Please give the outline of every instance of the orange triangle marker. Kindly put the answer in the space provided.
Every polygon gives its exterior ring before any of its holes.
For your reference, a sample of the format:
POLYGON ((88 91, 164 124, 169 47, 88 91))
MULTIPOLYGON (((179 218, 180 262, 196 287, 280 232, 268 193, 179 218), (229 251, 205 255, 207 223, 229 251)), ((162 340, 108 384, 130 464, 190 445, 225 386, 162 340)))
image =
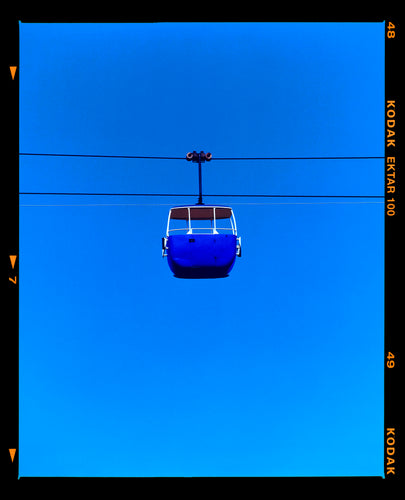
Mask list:
POLYGON ((13 269, 14 269, 15 263, 17 256, 15 255, 11 255, 9 256, 10 258, 11 264, 13 269))
POLYGON ((10 70, 13 81, 15 76, 15 75, 17 67, 18 66, 10 66, 10 70))
POLYGON ((15 456, 16 450, 17 449, 9 449, 10 454, 12 462, 13 462, 15 456))

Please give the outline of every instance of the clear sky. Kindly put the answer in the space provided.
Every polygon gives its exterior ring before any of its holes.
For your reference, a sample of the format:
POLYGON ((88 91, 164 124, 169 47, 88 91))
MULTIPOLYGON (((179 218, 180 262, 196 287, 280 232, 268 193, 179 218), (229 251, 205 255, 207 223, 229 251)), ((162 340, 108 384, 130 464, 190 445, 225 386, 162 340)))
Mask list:
POLYGON ((384 23, 254 23, 20 24, 20 152, 100 155, 185 156, 188 151, 210 151, 214 159, 203 167, 204 202, 232 205, 242 241, 242 253, 228 279, 184 280, 174 278, 160 252, 170 206, 198 201, 197 166, 183 160, 159 160, 20 156, 20 191, 169 194, 161 197, 20 195, 20 363, 19 474, 27 476, 383 476, 384 206, 379 198, 259 198, 235 196, 245 194, 382 196, 384 192, 384 160, 340 160, 214 161, 216 157, 384 156, 384 23))

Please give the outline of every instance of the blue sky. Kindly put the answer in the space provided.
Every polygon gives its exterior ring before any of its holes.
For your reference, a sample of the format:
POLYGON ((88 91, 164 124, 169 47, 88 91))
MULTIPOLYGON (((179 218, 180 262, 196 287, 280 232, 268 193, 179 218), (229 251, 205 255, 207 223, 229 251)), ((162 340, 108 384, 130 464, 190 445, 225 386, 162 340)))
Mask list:
POLYGON ((173 196, 20 196, 20 401, 19 472, 21 476, 383 476, 383 393, 384 205, 379 198, 254 198, 234 196, 244 194, 383 196, 384 160, 214 161, 216 157, 384 156, 384 23, 222 23, 38 24, 20 23, 20 152, 101 155, 182 156, 191 150, 212 152, 214 160, 203 166, 203 201, 233 206, 244 251, 228 278, 215 280, 180 280, 173 277, 160 251, 170 206, 198 201, 197 167, 184 160, 160 160, 20 156, 20 192, 166 193, 173 196))

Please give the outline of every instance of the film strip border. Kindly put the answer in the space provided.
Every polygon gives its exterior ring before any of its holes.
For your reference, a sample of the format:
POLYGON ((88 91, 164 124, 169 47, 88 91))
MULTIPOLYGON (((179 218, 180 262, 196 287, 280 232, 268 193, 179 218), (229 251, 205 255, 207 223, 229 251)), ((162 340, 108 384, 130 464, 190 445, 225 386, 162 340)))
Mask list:
POLYGON ((19 193, 19 71, 20 67, 19 56, 19 24, 17 16, 13 17, 4 16, 1 22, 3 42, 2 46, 7 48, 1 71, 4 92, 3 97, 2 132, 4 140, 4 163, 2 164, 3 180, 1 184, 3 208, 2 225, 2 251, 3 319, 2 374, 4 397, 2 402, 3 408, 3 442, 2 452, 4 477, 14 480, 18 478, 19 426, 19 193))
POLYGON ((399 382, 400 360, 399 343, 400 279, 399 275, 400 267, 400 223, 401 217, 400 194, 400 113, 401 115, 399 88, 400 70, 400 59, 399 46, 401 34, 398 20, 388 17, 385 21, 385 163, 384 175, 385 195, 385 314, 384 379, 384 467, 385 479, 399 479, 400 475, 399 448, 400 429, 399 424, 399 382))

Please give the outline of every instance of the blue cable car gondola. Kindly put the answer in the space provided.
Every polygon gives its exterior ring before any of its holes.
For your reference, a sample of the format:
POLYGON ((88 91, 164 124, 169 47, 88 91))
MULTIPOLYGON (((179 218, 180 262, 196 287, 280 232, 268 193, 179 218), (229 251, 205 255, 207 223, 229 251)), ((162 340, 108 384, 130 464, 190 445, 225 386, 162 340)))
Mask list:
POLYGON ((169 266, 175 277, 182 278, 220 278, 228 276, 234 265, 236 256, 241 256, 241 239, 237 234, 236 220, 231 207, 215 205, 205 206, 202 201, 202 186, 201 163, 212 159, 211 153, 195 152, 187 154, 186 159, 199 165, 199 199, 196 205, 177 206, 172 208, 169 213, 166 234, 162 239, 162 256, 167 257, 169 266))
POLYGON ((190 206, 181 206, 173 207, 169 213, 166 235, 162 240, 162 256, 167 256, 169 266, 175 277, 182 278, 220 278, 228 276, 234 265, 236 256, 241 256, 241 239, 237 234, 236 223, 232 208, 224 206, 217 206, 194 205, 190 206), (173 222, 183 221, 180 227, 173 227, 173 222))

